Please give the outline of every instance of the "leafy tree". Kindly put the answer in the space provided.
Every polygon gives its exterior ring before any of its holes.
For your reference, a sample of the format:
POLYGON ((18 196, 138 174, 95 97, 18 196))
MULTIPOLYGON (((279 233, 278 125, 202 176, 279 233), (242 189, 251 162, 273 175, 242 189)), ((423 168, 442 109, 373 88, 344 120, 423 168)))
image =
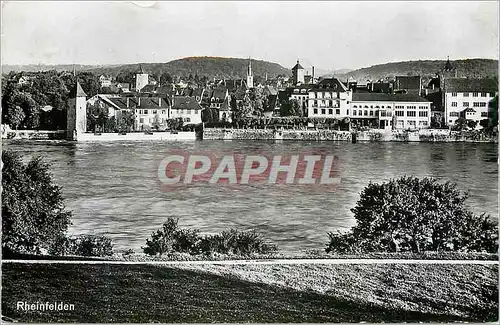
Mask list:
POLYGON ((54 184, 48 166, 40 157, 34 158, 29 163, 23 164, 20 154, 7 150, 2 152, 3 167, 2 174, 2 185, 3 189, 2 198, 2 248, 4 252, 31 253, 39 253, 44 249, 48 249, 57 238, 63 237, 70 223, 71 213, 65 209, 60 187, 54 184))
POLYGON ((152 233, 151 238, 146 240, 146 246, 142 247, 144 253, 153 256, 157 255, 161 256, 166 253, 176 252, 197 254, 197 243, 199 239, 198 230, 180 229, 178 225, 178 218, 170 218, 163 224, 162 228, 152 233))
POLYGON ((8 106, 7 112, 8 112, 10 124, 17 130, 25 118, 25 114, 23 109, 18 105, 13 105, 9 107, 8 106))
POLYGON ((478 122, 473 120, 468 120, 467 122, 467 126, 471 129, 475 129, 477 125, 478 122))
POLYGON ((464 118, 461 117, 456 120, 454 126, 451 128, 455 131, 462 131, 466 129, 467 129, 467 120, 464 118))
POLYGON ((360 199, 352 210, 357 224, 347 233, 329 233, 330 241, 326 252, 399 252, 408 251, 412 252, 435 251, 484 251, 492 253, 498 252, 498 234, 497 225, 486 215, 476 216, 466 209, 464 202, 467 197, 467 193, 461 193, 457 188, 456 184, 449 182, 442 184, 431 178, 402 177, 382 184, 371 183, 362 191, 360 199))
POLYGON ((286 100, 282 101, 280 111, 280 115, 283 116, 295 116, 302 117, 303 115, 303 111, 301 107, 299 102, 295 99, 290 99, 292 100, 286 100))

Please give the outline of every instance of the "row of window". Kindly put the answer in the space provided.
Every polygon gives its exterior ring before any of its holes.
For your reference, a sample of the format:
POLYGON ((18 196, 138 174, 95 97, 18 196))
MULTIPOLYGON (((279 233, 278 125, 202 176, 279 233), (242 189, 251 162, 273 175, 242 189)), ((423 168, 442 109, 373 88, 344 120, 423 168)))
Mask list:
MULTIPOLYGON (((487 97, 488 93, 486 92, 480 92, 482 93, 477 92, 473 92, 472 95, 472 97, 479 97, 479 93, 481 96, 482 97, 487 97)), ((466 92, 464 92, 463 95, 465 97, 469 97, 470 93, 466 92)), ((452 92, 452 97, 457 97, 458 93, 456 92, 452 92)), ((490 97, 495 97, 495 94, 493 93, 489 93, 490 97)))
POLYGON ((198 109, 192 110, 188 109, 182 109, 178 110, 172 110, 172 115, 181 114, 193 114, 193 110, 194 112, 194 114, 198 114, 199 112, 199 110, 198 109))
MULTIPOLYGON (((410 121, 407 121, 407 126, 411 128, 412 127, 416 127, 416 121, 412 120, 408 120, 410 121)), ((418 125, 421 127, 427 127, 428 125, 428 121, 419 121, 418 125)), ((402 120, 398 120, 397 122, 397 126, 400 127, 405 127, 405 121, 402 120)))
MULTIPOLYGON (((166 119, 162 118, 157 121, 160 123, 164 123, 168 120, 166 119)), ((145 119, 144 118, 140 118, 139 121, 140 124, 144 124, 145 123, 145 119)), ((188 116, 187 118, 183 118, 183 121, 186 122, 190 122, 191 120, 188 116)), ((155 122, 154 118, 149 118, 149 123, 151 124, 155 122)))
POLYGON ((316 92, 312 92, 313 96, 310 97, 315 98, 339 98, 340 96, 341 95, 337 92, 335 93, 323 92, 320 93, 316 92))
MULTIPOLYGON (((485 102, 473 102, 473 107, 486 107, 487 103, 485 102)), ((456 102, 452 102, 451 105, 451 107, 458 107, 458 103, 456 102)), ((463 102, 463 107, 469 107, 469 102, 463 102)))
MULTIPOLYGON (((458 112, 450 112, 449 115, 451 117, 459 117, 460 115, 460 113, 458 112)), ((481 112, 481 117, 488 117, 488 112, 481 112)), ((472 112, 469 113, 473 114, 472 112)))
MULTIPOLYGON (((149 114, 150 110, 151 112, 151 114, 157 114, 158 110, 151 110, 143 109, 145 110, 140 109, 138 112, 139 115, 145 114, 145 115, 149 114)), ((161 110, 161 114, 163 115, 167 114, 166 110, 161 110)))
MULTIPOLYGON (((329 105, 326 107, 339 107, 340 105, 338 101, 335 101, 335 105, 334 106, 334 101, 330 100, 328 101, 322 100, 321 103, 323 105, 329 105)), ((314 100, 314 102, 313 106, 318 106, 318 101, 316 100, 314 100)))
MULTIPOLYGON (((322 109, 321 110, 321 115, 325 115, 327 110, 324 108, 322 109)), ((328 109, 328 113, 329 115, 333 115, 333 109, 328 109)), ((313 112, 315 113, 313 114, 318 114, 318 111, 320 111, 316 108, 314 108, 313 112)), ((340 115, 340 109, 336 109, 335 112, 338 115, 340 115)), ((349 113, 348 111, 347 113, 349 113)))
MULTIPOLYGON (((397 110, 396 112, 395 110, 395 115, 399 117, 404 117, 405 115, 405 111, 397 110)), ((407 117, 416 117, 416 111, 407 111, 406 114, 407 117)), ((419 117, 428 117, 428 111, 419 111, 418 114, 419 117)))

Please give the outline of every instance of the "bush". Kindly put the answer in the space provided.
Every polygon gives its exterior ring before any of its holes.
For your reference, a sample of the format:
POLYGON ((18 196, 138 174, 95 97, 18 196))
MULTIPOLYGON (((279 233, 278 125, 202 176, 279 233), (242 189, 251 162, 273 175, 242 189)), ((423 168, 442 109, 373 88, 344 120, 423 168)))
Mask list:
POLYGON ((465 208, 464 202, 467 197, 467 193, 461 193, 457 188, 456 184, 449 182, 441 184, 434 179, 428 178, 420 179, 413 177, 405 177, 380 184, 371 183, 362 191, 360 199, 352 210, 357 223, 350 232, 343 234, 329 233, 330 241, 326 249, 327 252, 345 253, 374 252, 412 252, 417 253, 425 251, 455 251, 496 253, 498 249, 498 239, 497 226, 487 215, 476 216, 465 208))
POLYGON ((161 229, 152 233, 151 238, 146 240, 146 246, 142 248, 145 254, 153 256, 159 255, 161 256, 166 253, 177 252, 181 252, 193 254, 196 254, 198 249, 197 245, 199 240, 198 230, 179 229, 178 224, 178 218, 168 218, 161 229))
POLYGON ((206 254, 216 253, 238 255, 265 254, 272 253, 277 251, 277 247, 272 244, 266 244, 260 234, 253 230, 249 231, 242 231, 242 232, 232 229, 218 234, 204 237, 200 243, 200 251, 206 254))
POLYGON ((2 250, 6 253, 10 252, 34 254, 38 254, 47 249, 56 241, 63 237, 70 223, 71 213, 65 209, 60 187, 54 184, 52 177, 49 171, 49 165, 42 161, 40 157, 33 158, 29 163, 23 164, 20 154, 7 150, 2 152, 3 167, 2 172, 2 250))
POLYGON ((266 243, 259 233, 255 231, 239 231, 232 229, 228 231, 224 231, 219 234, 203 236, 199 236, 199 230, 184 229, 178 228, 178 219, 168 218, 161 229, 152 233, 151 238, 146 240, 146 245, 143 249, 144 253, 153 256, 174 253, 187 253, 193 255, 197 255, 202 253, 208 255, 213 253, 239 255, 266 254, 278 251, 275 245, 266 243))
POLYGON ((67 255, 85 256, 87 257, 91 256, 100 257, 113 255, 113 247, 111 239, 105 236, 89 235, 82 235, 74 237, 61 237, 57 239, 49 249, 49 254, 62 256, 67 255))

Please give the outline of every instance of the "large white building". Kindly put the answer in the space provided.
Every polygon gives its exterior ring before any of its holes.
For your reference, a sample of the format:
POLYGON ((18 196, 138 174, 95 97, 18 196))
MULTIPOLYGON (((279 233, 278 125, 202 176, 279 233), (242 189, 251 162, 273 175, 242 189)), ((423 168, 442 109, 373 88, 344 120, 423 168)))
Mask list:
POLYGON ((327 78, 329 79, 324 79, 317 84, 312 86, 308 92, 307 117, 341 118, 349 116, 350 103, 352 100, 352 92, 341 82, 335 78, 327 78))
POLYGON ((382 129, 417 129, 430 127, 431 115, 431 102, 419 96, 412 94, 396 94, 374 93, 354 93, 352 97, 351 108, 349 116, 353 124, 364 126, 370 126, 382 129))
POLYGON ((498 84, 492 79, 476 79, 454 78, 444 79, 444 106, 446 122, 450 126, 455 124, 456 120, 461 117, 469 120, 478 122, 484 119, 488 119, 493 109, 492 105, 492 101, 498 94, 498 84))

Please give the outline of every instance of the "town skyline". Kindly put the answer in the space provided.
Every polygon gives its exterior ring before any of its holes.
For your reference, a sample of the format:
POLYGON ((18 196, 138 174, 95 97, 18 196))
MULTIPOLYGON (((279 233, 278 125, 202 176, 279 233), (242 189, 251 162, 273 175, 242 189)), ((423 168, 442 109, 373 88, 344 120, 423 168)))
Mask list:
POLYGON ((498 59, 498 2, 423 3, 360 3, 331 2, 295 3, 210 2, 204 3, 142 2, 137 5, 127 3, 93 2, 63 3, 3 2, 2 65, 59 65, 70 64, 93 65, 116 65, 140 63, 163 63, 187 57, 218 57, 249 58, 273 62, 289 68, 299 59, 304 65, 326 70, 355 69, 392 62, 426 60, 434 60, 475 58, 498 59), (313 17, 318 17, 311 23, 300 23, 313 17), (167 31, 159 35, 158 30, 167 31))

